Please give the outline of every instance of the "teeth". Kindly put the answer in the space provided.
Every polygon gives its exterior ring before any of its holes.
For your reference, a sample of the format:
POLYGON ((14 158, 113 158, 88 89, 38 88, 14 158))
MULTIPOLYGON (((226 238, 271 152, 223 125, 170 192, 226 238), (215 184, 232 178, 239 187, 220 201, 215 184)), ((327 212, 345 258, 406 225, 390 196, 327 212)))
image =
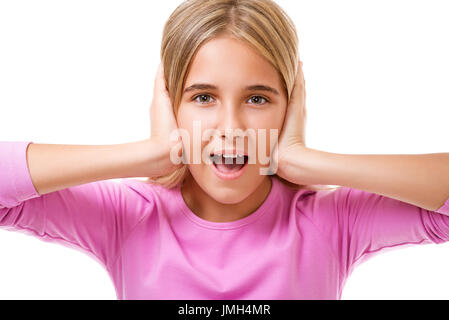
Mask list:
POLYGON ((217 153, 212 155, 211 156, 212 161, 217 162, 221 162, 220 159, 224 158, 225 160, 228 159, 236 159, 236 162, 234 163, 240 164, 244 164, 245 155, 225 155, 217 153))
POLYGON ((218 157, 231 158, 244 157, 244 155, 225 155, 217 153, 218 154, 211 155, 214 157, 218 157))

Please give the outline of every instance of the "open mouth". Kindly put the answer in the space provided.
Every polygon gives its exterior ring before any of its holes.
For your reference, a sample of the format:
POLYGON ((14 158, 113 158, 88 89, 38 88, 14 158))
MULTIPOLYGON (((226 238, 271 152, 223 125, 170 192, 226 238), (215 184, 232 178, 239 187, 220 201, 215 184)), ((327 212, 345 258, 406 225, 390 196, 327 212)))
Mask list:
POLYGON ((231 174, 236 173, 240 171, 247 165, 248 161, 248 155, 231 155, 213 154, 209 157, 213 163, 214 167, 221 173, 226 174, 231 174))

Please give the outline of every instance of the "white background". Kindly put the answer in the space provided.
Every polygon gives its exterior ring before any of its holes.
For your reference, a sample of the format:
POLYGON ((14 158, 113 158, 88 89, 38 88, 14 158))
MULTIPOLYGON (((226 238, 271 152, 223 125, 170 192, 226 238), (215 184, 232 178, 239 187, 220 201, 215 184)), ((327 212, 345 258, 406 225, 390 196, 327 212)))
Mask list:
MULTIPOLYGON (((116 144, 146 139, 150 133, 148 109, 151 102, 154 77, 159 61, 160 43, 164 22, 181 1, 94 1, 30 1, 0 1, 0 140, 63 144, 116 144)), ((447 1, 378 1, 318 1, 276 0, 295 21, 299 33, 301 58, 304 63, 308 107, 307 143, 309 147, 337 153, 422 153, 449 152, 449 61, 449 13, 447 1)), ((117 299, 111 280, 100 264, 81 252, 19 233, 0 230, 0 299, 117 299)), ((382 253, 359 266, 348 280, 343 295, 343 299, 449 299, 449 243, 406 247, 382 253)))

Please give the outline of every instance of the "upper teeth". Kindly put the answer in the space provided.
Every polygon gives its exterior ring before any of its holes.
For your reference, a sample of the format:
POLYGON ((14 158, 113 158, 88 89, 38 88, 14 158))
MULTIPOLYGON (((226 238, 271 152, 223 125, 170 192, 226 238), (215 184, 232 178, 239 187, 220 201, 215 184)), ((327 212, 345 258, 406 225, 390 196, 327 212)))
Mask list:
POLYGON ((217 153, 218 154, 212 155, 214 156, 221 157, 221 156, 225 158, 233 158, 240 157, 244 157, 244 155, 225 155, 217 153))

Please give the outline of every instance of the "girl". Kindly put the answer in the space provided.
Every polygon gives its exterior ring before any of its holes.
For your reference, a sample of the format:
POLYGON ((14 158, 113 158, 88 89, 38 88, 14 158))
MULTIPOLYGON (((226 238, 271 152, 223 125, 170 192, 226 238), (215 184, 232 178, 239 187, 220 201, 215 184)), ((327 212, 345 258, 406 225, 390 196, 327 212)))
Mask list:
POLYGON ((297 34, 294 25, 282 9, 271 0, 190 0, 182 3, 171 15, 164 29, 161 54, 162 62, 156 77, 151 108, 151 138, 124 144, 97 146, 37 144, 30 142, 0 142, 0 224, 4 229, 23 230, 41 238, 78 248, 89 254, 104 266, 114 283, 118 299, 340 299, 345 282, 357 264, 383 249, 408 244, 441 243, 449 240, 449 154, 403 155, 351 155, 330 153, 309 148, 305 143, 305 82, 299 58, 297 34), (279 139, 271 139, 271 131, 280 132, 279 139), (145 183, 131 177, 149 177, 145 183), (122 178, 120 184, 108 180, 122 178), (325 184, 340 186, 326 189, 325 184))

